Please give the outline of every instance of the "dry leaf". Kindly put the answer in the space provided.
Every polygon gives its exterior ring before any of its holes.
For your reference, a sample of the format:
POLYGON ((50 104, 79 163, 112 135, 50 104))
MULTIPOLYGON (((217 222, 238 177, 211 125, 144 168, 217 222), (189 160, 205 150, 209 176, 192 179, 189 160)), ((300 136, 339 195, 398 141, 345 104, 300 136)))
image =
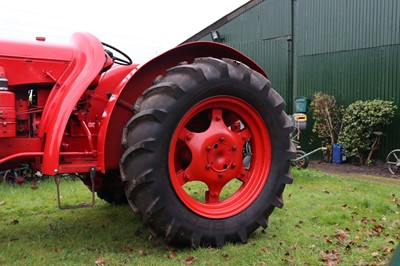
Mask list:
POLYGON ((327 243, 332 244, 332 242, 327 235, 324 235, 324 238, 327 243))
POLYGON ((122 250, 126 252, 132 252, 134 250, 133 247, 129 246, 127 246, 122 249, 122 250))
POLYGON ((56 248, 53 250, 57 253, 61 252, 61 249, 60 248, 56 248))
POLYGON ((103 265, 105 263, 106 259, 104 258, 100 258, 96 260, 95 263, 95 264, 99 265, 103 265))
POLYGON ((139 252, 139 255, 146 256, 147 256, 147 253, 143 250, 139 250, 138 254, 139 252))
POLYGON ((0 206, 5 204, 5 201, 0 201, 0 206))
POLYGON ((225 259, 229 259, 229 255, 227 253, 223 253, 225 254, 222 254, 222 257, 225 259))
POLYGON ((294 257, 292 256, 288 257, 290 258, 285 258, 281 261, 283 261, 289 264, 294 264, 295 262, 294 261, 294 257))
POLYGON ((193 256, 190 256, 186 258, 185 263, 188 264, 193 264, 196 260, 197 259, 193 256))
POLYGON ((271 250, 272 249, 266 247, 262 249, 262 252, 270 252, 271 250))
POLYGON ((173 259, 177 257, 177 255, 174 251, 172 254, 171 252, 168 256, 169 259, 173 259))
POLYGON ((373 257, 376 257, 380 254, 378 252, 374 252, 371 254, 373 257))
POLYGON ((326 263, 326 265, 335 265, 341 261, 339 254, 337 250, 325 251, 325 252, 321 250, 320 252, 321 260, 322 261, 326 263))

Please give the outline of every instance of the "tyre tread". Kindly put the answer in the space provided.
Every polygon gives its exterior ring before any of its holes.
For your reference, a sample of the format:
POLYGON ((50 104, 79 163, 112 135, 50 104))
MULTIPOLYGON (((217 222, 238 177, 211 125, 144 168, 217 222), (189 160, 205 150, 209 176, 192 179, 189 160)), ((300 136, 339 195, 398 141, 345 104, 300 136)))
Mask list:
MULTIPOLYGON (((243 228, 233 233, 225 234, 221 233, 211 236, 195 230, 188 236, 188 228, 192 225, 182 224, 174 218, 165 202, 158 196, 145 195, 148 191, 153 189, 157 181, 157 174, 155 169, 144 166, 147 155, 152 154, 156 156, 158 148, 156 140, 143 132, 143 128, 154 128, 160 132, 164 130, 163 123, 171 115, 167 107, 177 105, 179 100, 188 91, 187 84, 197 84, 209 80, 228 79, 236 79, 240 82, 256 84, 261 94, 268 99, 275 120, 283 126, 277 137, 281 143, 288 143, 289 135, 294 128, 284 112, 285 104, 282 97, 272 88, 270 82, 259 74, 240 62, 229 59, 206 58, 196 58, 192 64, 181 64, 172 68, 168 69, 165 77, 160 76, 154 81, 154 85, 147 89, 137 101, 134 108, 136 113, 128 122, 123 131, 122 143, 126 149, 120 161, 122 178, 127 181, 126 192, 132 208, 139 213, 154 235, 161 234, 165 236, 168 243, 176 245, 185 245, 193 247, 208 245, 220 247, 226 243, 239 241, 246 244, 249 235, 259 226, 265 229, 268 225, 267 220, 274 207, 282 208, 283 204, 282 195, 285 185, 293 182, 289 167, 283 169, 279 172, 280 177, 277 181, 275 193, 264 212, 255 217, 253 223, 249 223, 243 228), (140 164, 137 176, 133 176, 128 166, 134 158, 140 164), (159 226, 157 220, 163 223, 159 226)), ((296 155, 292 145, 288 144, 286 148, 277 154, 290 165, 290 159, 296 155)))

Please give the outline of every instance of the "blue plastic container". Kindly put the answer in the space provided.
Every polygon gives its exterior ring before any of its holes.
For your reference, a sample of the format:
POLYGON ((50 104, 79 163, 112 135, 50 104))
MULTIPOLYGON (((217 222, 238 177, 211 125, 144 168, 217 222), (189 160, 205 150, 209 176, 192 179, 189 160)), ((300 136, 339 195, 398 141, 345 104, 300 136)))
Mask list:
POLYGON ((335 144, 333 145, 332 156, 332 163, 335 164, 341 164, 343 163, 342 148, 342 144, 335 144))

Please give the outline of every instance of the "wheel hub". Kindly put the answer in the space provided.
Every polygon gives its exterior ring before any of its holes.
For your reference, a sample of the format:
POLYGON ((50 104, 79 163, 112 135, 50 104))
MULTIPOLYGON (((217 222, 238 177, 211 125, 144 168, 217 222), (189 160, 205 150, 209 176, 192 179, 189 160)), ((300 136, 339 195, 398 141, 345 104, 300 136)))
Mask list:
POLYGON ((208 145, 208 154, 207 158, 208 160, 208 164, 211 168, 212 169, 217 172, 224 172, 228 169, 233 165, 233 150, 231 145, 227 143, 224 143, 218 142, 209 147, 208 145))

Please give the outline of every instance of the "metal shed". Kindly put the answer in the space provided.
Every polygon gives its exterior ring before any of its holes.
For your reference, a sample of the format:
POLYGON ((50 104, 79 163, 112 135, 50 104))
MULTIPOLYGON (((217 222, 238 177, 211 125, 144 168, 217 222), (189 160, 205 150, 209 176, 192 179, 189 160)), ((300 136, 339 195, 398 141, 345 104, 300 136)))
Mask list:
MULTIPOLYGON (((320 91, 335 96, 339 103, 346 106, 355 101, 375 99, 392 100, 400 107, 400 1, 396 0, 252 0, 185 41, 212 40, 210 33, 217 30, 222 38, 222 42, 241 51, 253 59, 266 71, 274 87, 286 100, 288 113, 292 113, 294 100, 299 96, 312 97, 313 93, 320 91)), ((394 122, 386 131, 378 157, 382 160, 391 149, 400 147, 400 118, 397 112, 394 122)), ((306 133, 311 137, 311 125, 306 133)))

